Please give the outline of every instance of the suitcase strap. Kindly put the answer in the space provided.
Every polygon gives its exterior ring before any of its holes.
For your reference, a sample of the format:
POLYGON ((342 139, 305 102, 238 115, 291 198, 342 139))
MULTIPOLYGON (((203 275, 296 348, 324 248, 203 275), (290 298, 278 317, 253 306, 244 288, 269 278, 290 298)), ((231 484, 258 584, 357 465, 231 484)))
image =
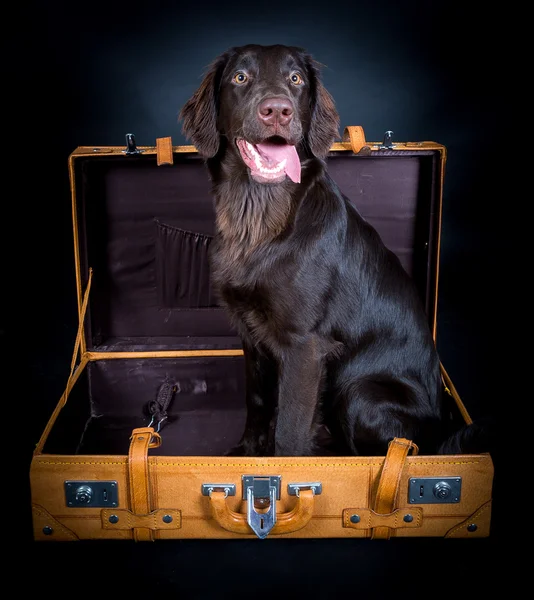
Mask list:
MULTIPOLYGON (((395 512, 401 475, 405 465, 406 458, 411 448, 415 456, 418 452, 418 446, 411 441, 404 438, 394 438, 390 443, 382 468, 378 488, 373 507, 373 512, 379 515, 389 515, 395 512)), ((371 538, 374 539, 389 539, 391 534, 392 528, 385 526, 378 526, 373 528, 371 538)))
POLYGON ((370 148, 367 144, 365 137, 364 130, 362 126, 346 126, 342 138, 342 142, 350 142, 352 151, 355 155, 360 153, 365 154, 370 153, 370 148))
MULTIPOLYGON (((89 270, 88 280, 79 311, 79 322, 71 363, 71 367, 66 389, 67 387, 67 392, 70 392, 73 376, 76 368, 78 356, 80 352, 86 313, 87 310, 93 275, 93 271, 91 267, 89 270)), ((64 394, 67 398, 68 393, 64 394)))
MULTIPOLYGON (((35 447, 33 454, 37 455, 42 453, 44 445, 59 414, 66 403, 77 376, 77 366, 79 367, 84 361, 81 350, 85 316, 87 309, 93 273, 92 269, 89 269, 89 274, 87 286, 79 310, 79 323, 71 362, 71 366, 64 393, 63 394, 47 424, 43 431, 41 436, 35 447), (80 354, 81 361, 78 364, 78 354, 80 354)), ((78 369, 79 373, 82 369, 78 369)))
POLYGON ((169 137, 156 138, 157 164, 158 166, 167 165, 173 165, 173 153, 172 140, 170 136, 169 137))
MULTIPOLYGON (((161 436, 151 427, 133 429, 132 433, 128 458, 129 490, 131 511, 133 515, 149 515, 151 508, 150 485, 149 481, 148 460, 148 449, 161 446, 161 436)), ((135 541, 149 541, 153 540, 153 532, 151 528, 133 525, 133 536, 135 541)), ((135 524, 138 525, 139 521, 135 524)))

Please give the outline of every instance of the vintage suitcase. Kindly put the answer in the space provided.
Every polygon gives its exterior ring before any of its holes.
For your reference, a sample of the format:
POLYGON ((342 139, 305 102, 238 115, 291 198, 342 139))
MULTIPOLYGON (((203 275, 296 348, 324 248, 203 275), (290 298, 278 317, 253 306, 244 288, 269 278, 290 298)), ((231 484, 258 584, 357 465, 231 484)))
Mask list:
MULTIPOLYGON (((321 457, 227 458, 224 453, 239 440, 245 417, 243 358, 240 343, 211 291, 207 255, 214 228, 212 200, 204 163, 193 146, 173 146, 170 138, 157 139, 155 147, 136 147, 134 136, 128 134, 125 147, 77 147, 69 158, 79 325, 66 388, 37 444, 30 465, 30 486, 35 540, 123 539, 140 541, 179 538, 362 538, 423 537, 478 538, 490 535, 493 469, 491 454, 420 456, 411 440, 394 439, 386 456, 335 456, 326 452, 321 457)), ((346 127, 342 140, 333 145, 327 159, 332 176, 361 212, 374 225, 414 279, 422 297, 434 335, 436 331, 441 215, 446 148, 435 142, 393 143, 386 133, 383 143, 366 143, 362 127, 346 127)), ((471 420, 446 371, 442 369, 453 424, 471 420)))

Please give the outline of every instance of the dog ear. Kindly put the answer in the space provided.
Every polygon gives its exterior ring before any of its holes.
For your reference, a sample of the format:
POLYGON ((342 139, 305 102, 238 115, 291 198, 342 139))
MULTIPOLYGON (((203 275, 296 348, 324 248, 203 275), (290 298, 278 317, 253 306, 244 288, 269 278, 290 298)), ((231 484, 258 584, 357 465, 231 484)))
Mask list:
POLYGON ((219 133, 217 124, 218 110, 218 91, 222 72, 226 63, 226 55, 222 55, 211 64, 200 85, 193 95, 185 104, 179 113, 179 118, 182 122, 182 132, 195 146, 201 155, 210 158, 217 154, 219 147, 219 133))
POLYGON ((308 141, 309 147, 313 154, 320 158, 324 158, 327 154, 332 144, 339 136, 339 117, 333 98, 323 85, 321 81, 320 67, 319 63, 309 58, 308 71, 310 76, 311 88, 311 122, 308 134, 308 141))

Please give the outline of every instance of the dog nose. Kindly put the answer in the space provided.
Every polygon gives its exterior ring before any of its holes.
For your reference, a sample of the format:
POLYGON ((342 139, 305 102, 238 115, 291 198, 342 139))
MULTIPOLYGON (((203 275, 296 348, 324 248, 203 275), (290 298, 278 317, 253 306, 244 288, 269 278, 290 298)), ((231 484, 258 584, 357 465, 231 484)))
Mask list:
POLYGON ((271 126, 280 125, 285 126, 292 120, 293 112, 293 105, 289 99, 280 97, 270 97, 272 98, 267 98, 260 103, 258 110, 259 118, 267 125, 271 126))

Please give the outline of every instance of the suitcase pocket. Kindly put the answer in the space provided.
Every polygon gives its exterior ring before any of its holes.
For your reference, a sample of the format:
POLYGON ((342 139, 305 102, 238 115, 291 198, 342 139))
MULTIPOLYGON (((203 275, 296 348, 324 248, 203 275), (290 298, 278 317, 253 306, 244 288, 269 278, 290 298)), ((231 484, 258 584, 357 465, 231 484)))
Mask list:
POLYGON ((217 306, 210 282, 208 255, 212 236, 189 231, 155 220, 157 230, 156 239, 156 269, 158 301, 161 306, 167 308, 205 308, 217 306))

